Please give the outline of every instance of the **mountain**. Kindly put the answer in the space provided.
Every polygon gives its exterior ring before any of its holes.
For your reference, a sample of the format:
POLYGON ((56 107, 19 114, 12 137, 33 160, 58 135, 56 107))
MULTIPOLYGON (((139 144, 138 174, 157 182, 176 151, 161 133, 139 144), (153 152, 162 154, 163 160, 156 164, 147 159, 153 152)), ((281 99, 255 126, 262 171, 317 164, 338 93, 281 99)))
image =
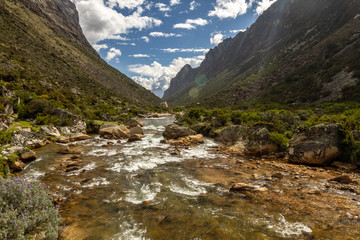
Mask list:
POLYGON ((360 1, 356 0, 330 1, 326 0, 279 0, 261 15, 253 25, 244 32, 240 32, 236 37, 227 39, 206 54, 205 59, 198 68, 194 69, 185 66, 171 82, 169 89, 165 92, 164 99, 172 105, 185 105, 198 104, 210 106, 222 106, 237 105, 245 103, 264 103, 273 102, 285 104, 300 104, 347 100, 360 101, 360 1))
POLYGON ((3 92, 10 91, 13 99, 5 94, 0 95, 0 114, 2 110, 1 106, 10 101, 15 102, 14 98, 19 99, 19 104, 14 108, 24 108, 35 100, 44 102, 52 107, 58 107, 63 108, 92 117, 96 115, 115 115, 123 113, 132 108, 141 108, 158 105, 161 101, 160 99, 102 60, 86 39, 80 27, 78 14, 74 3, 69 0, 6 0, 0 2, 0 84, 3 88, 3 92))

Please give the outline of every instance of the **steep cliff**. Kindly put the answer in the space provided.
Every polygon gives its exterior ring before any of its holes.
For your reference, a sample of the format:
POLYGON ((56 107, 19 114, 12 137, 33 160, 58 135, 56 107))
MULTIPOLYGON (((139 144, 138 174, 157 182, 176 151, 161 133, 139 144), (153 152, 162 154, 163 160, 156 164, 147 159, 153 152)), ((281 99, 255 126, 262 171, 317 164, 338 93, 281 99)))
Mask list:
POLYGON ((136 107, 155 105, 160 104, 160 99, 103 61, 97 53, 88 42, 82 32, 79 22, 79 18, 74 4, 69 0, 6 0, 0 2, 0 84, 5 88, 16 93, 20 97, 21 105, 25 105, 36 99, 45 100, 57 107, 61 107, 85 114, 93 114, 100 111, 109 114, 117 114, 128 109, 130 105, 136 107), (115 107, 118 111, 114 112, 115 107))
POLYGON ((360 11, 360 2, 355 0, 334 1, 320 0, 278 0, 245 32, 240 33, 234 38, 227 39, 215 48, 209 51, 199 68, 194 70, 197 74, 190 79, 175 78, 176 82, 190 83, 181 89, 168 88, 172 95, 167 95, 165 99, 172 104, 200 103, 204 105, 234 105, 249 101, 262 103, 270 101, 274 102, 299 104, 303 103, 342 100, 360 100, 358 95, 349 97, 349 91, 360 89, 359 80, 359 65, 355 59, 360 57, 359 46, 360 36, 359 32, 360 19, 358 15, 360 11), (199 76, 205 76, 207 82, 201 86, 195 82, 199 76), (337 85, 336 90, 329 85, 337 85))

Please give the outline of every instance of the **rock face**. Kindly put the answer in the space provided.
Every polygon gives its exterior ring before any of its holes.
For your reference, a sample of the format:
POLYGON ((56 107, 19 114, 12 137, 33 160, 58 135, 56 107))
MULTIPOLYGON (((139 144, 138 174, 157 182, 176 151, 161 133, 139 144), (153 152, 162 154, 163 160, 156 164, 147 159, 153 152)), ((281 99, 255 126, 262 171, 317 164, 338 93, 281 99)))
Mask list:
POLYGON ((340 141, 339 130, 340 126, 337 124, 320 124, 310 128, 305 132, 297 136, 290 141, 290 147, 289 149, 290 159, 292 162, 308 164, 320 165, 329 163, 337 159, 337 157, 341 154, 340 145, 340 141))
POLYGON ((194 135, 197 133, 192 130, 185 127, 181 127, 175 124, 169 124, 171 125, 166 126, 165 130, 162 135, 166 139, 176 139, 181 137, 185 137, 190 135, 194 135))
POLYGON ((122 139, 129 138, 130 134, 130 131, 124 126, 116 125, 114 126, 107 126, 100 128, 99 133, 101 137, 108 139, 122 139))
POLYGON ((254 155, 263 154, 274 153, 278 151, 279 150, 277 145, 271 140, 270 133, 267 129, 262 127, 263 128, 254 128, 249 130, 249 137, 248 142, 246 145, 245 153, 247 154, 254 155))
POLYGON ((57 128, 52 125, 48 126, 42 126, 40 129, 40 133, 47 136, 60 137, 61 134, 60 133, 57 128))
POLYGON ((31 132, 23 131, 15 131, 14 133, 13 131, 12 144, 13 145, 17 146, 28 147, 37 148, 46 145, 47 141, 45 137, 39 134, 31 132))
POLYGON ((75 115, 69 112, 62 109, 55 109, 54 111, 54 115, 61 119, 65 121, 68 121, 69 126, 63 127, 60 128, 61 133, 66 134, 64 135, 69 135, 77 133, 85 133, 86 131, 86 123, 84 119, 81 116, 75 115))
MULTIPOLYGON (((218 106, 236 105, 240 102, 256 99, 264 96, 264 103, 269 99, 269 90, 278 91, 271 96, 285 103, 290 98, 300 102, 313 101, 303 95, 308 94, 315 98, 322 101, 325 96, 338 96, 338 89, 343 90, 345 86, 354 86, 359 81, 359 77, 344 84, 334 80, 327 88, 321 89, 309 86, 306 81, 317 72, 324 70, 318 62, 328 62, 333 57, 352 55, 356 49, 355 45, 350 51, 341 51, 349 47, 345 40, 353 37, 356 42, 360 35, 353 36, 359 26, 355 23, 360 7, 360 2, 352 0, 335 1, 313 0, 277 0, 244 32, 240 32, 233 38, 226 39, 208 52, 204 60, 198 68, 194 69, 187 65, 171 80, 169 89, 165 93, 163 98, 171 104, 179 105, 199 102, 201 105, 218 106), (318 44, 334 37, 339 37, 336 41, 328 41, 334 44, 327 47, 336 53, 331 54, 328 50, 318 51, 318 44), (278 94, 279 87, 278 83, 282 83, 282 87, 288 89, 278 94), (300 67, 303 71, 302 76, 295 79, 300 67), (252 77, 259 73, 264 75, 256 80, 252 77), (314 71, 309 71, 310 64, 314 64, 314 71), (274 61, 279 67, 274 71, 274 61), (307 64, 299 64, 299 62, 307 62, 307 64), (271 69, 271 73, 266 71, 271 69)), ((331 67, 335 75, 317 81, 322 81, 319 86, 324 85, 341 71, 351 65, 344 62, 344 68, 331 67)))

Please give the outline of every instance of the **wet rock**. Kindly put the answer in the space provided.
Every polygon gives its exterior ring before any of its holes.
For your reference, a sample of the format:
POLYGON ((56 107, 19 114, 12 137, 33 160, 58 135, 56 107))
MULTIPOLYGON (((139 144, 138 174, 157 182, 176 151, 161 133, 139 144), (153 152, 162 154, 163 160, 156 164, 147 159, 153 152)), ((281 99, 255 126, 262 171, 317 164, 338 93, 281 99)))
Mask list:
POLYGON ((71 166, 73 167, 69 167, 65 169, 65 172, 69 172, 78 170, 81 168, 78 166, 71 166))
POLYGON ((62 143, 69 143, 70 142, 69 137, 60 137, 57 141, 57 142, 62 143))
POLYGON ((136 127, 138 126, 142 127, 144 125, 137 120, 133 118, 129 120, 126 125, 130 128, 136 127))
POLYGON ((70 153, 70 149, 69 146, 61 146, 57 153, 65 154, 69 154, 70 153))
POLYGON ((344 176, 340 176, 335 178, 330 179, 329 182, 337 182, 343 184, 348 184, 353 183, 353 180, 349 177, 351 176, 346 175, 342 175, 344 176))
POLYGON ((26 163, 36 160, 36 153, 34 151, 28 150, 20 154, 20 160, 26 163))
POLYGON ((181 152, 180 151, 179 149, 175 149, 175 150, 170 151, 170 155, 175 156, 179 156, 181 152))
POLYGON ((129 129, 128 129, 124 126, 118 125, 114 125, 116 126, 112 126, 104 127, 100 128, 99 133, 101 137, 108 139, 122 139, 129 138, 130 133, 129 129))
POLYGON ((144 135, 142 128, 138 126, 134 126, 136 127, 132 127, 130 130, 130 135, 138 134, 140 135, 144 135))
POLYGON ((134 134, 130 136, 128 140, 128 142, 130 142, 141 141, 143 137, 143 135, 139 134, 134 134))
POLYGON ((202 134, 198 134, 196 135, 192 135, 185 138, 185 141, 189 141, 192 144, 199 144, 204 143, 204 138, 202 134))
POLYGON ((162 139, 161 141, 160 139, 160 143, 164 144, 168 142, 167 141, 166 139, 162 139))
POLYGON ((353 164, 350 163, 340 162, 337 161, 332 164, 332 165, 340 169, 346 170, 350 170, 349 171, 357 169, 357 166, 353 164))
POLYGON ((48 126, 41 126, 40 131, 40 133, 47 136, 60 137, 61 134, 60 133, 57 128, 52 125, 48 126))
POLYGON ((256 188, 252 185, 244 183, 235 183, 230 189, 231 192, 239 192, 254 191, 255 189, 256 188))
POLYGON ((69 141, 72 142, 85 140, 92 139, 92 137, 86 134, 79 133, 74 135, 73 135, 69 137, 69 141))
POLYGON ((310 128, 305 132, 297 136, 291 140, 289 152, 290 156, 290 161, 298 163, 321 165, 329 163, 335 160, 341 154, 340 147, 339 124, 320 124, 310 128))
POLYGON ((76 155, 72 155, 71 158, 72 159, 79 159, 80 157, 81 156, 74 154, 76 155))
POLYGON ((249 130, 249 137, 247 145, 246 143, 245 153, 251 155, 258 155, 275 153, 279 151, 279 149, 277 145, 273 142, 271 138, 270 133, 266 128, 262 127, 260 128, 254 128, 249 130))
POLYGON ((47 141, 45 137, 39 134, 31 132, 21 131, 15 131, 13 132, 12 141, 12 145, 25 147, 29 147, 36 148, 44 146, 47 144, 47 141))
POLYGON ((166 125, 164 133, 162 134, 165 139, 176 139, 181 137, 185 137, 190 135, 194 135, 197 133, 192 130, 185 127, 181 127, 175 124, 171 124, 167 126, 166 125))
POLYGON ((26 165, 26 164, 21 161, 22 160, 18 160, 16 161, 10 165, 10 169, 14 172, 19 172, 23 171, 26 165))
POLYGON ((282 173, 279 172, 274 174, 270 177, 274 178, 281 179, 284 177, 282 173))

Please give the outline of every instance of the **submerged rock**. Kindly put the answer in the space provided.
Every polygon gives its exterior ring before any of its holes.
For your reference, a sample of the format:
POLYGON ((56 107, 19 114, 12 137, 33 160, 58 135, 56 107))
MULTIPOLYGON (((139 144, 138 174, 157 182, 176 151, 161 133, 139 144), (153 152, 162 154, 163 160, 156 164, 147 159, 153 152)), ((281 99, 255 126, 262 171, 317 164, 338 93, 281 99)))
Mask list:
POLYGON ((290 156, 290 161, 298 163, 321 165, 329 163, 337 159, 337 157, 341 154, 340 145, 340 138, 339 134, 340 124, 320 124, 310 128, 305 132, 297 136, 291 140, 289 152, 290 156))
POLYGON ((182 127, 175 124, 171 124, 167 126, 166 125, 165 130, 162 135, 166 139, 176 139, 181 137, 185 137, 190 135, 194 135, 197 133, 192 130, 185 127, 182 127))

